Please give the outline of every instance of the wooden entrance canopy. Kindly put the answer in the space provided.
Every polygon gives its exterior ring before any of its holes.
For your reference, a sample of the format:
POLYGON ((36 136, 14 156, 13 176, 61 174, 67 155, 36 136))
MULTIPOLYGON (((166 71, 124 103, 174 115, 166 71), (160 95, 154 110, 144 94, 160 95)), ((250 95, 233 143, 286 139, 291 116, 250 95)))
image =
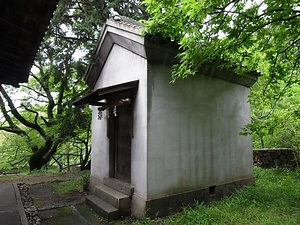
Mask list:
POLYGON ((119 94, 121 94, 123 99, 120 100, 124 101, 127 100, 123 98, 131 97, 132 94, 136 91, 138 87, 139 81, 137 80, 138 81, 133 81, 116 85, 110 86, 103 88, 98 89, 83 97, 73 102, 73 105, 76 106, 87 104, 95 106, 105 106, 105 103, 101 102, 102 100, 111 98, 119 94))

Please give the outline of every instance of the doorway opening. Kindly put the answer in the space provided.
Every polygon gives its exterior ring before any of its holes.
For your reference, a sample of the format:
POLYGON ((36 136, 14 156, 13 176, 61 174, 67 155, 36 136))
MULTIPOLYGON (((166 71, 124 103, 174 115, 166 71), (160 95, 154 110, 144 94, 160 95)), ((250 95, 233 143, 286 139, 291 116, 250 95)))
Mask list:
POLYGON ((109 149, 110 153, 110 177, 118 179, 128 183, 132 182, 131 181, 131 143, 133 135, 133 104, 131 103, 129 104, 120 105, 109 109, 109 116, 108 120, 109 124, 108 129, 109 129, 110 147, 109 149))

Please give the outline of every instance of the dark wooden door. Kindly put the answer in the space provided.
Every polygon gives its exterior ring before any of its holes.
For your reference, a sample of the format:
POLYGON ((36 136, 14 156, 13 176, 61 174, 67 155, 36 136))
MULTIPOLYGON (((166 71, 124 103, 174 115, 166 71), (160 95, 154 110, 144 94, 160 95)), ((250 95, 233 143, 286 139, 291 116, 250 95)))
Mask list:
POLYGON ((112 111, 112 115, 114 122, 114 137, 112 141, 114 142, 114 174, 115 178, 119 179, 126 182, 130 183, 131 177, 131 143, 132 135, 133 115, 132 104, 128 104, 126 105, 122 105, 117 107, 112 111))

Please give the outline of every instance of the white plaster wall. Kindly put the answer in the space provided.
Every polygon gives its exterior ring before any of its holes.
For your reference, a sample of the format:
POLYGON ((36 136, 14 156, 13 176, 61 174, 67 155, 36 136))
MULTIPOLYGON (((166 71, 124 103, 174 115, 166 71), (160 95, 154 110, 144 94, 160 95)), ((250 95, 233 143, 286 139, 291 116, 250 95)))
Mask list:
MULTIPOLYGON (((132 81, 139 80, 139 84, 134 109, 134 137, 132 140, 132 164, 131 173, 132 184, 134 187, 134 194, 142 198, 146 198, 146 168, 146 145, 147 108, 147 75, 147 63, 145 59, 117 45, 114 45, 109 55, 99 78, 94 89, 96 89, 132 81)), ((91 175, 101 180, 109 175, 109 140, 106 134, 107 124, 105 111, 103 120, 97 120, 97 107, 94 107, 93 112, 92 141, 92 156, 91 175)))
POLYGON ((109 171, 109 153, 108 155, 109 144, 108 139, 106 133, 107 122, 106 119, 106 112, 103 112, 103 116, 102 120, 98 120, 98 112, 97 107, 93 107, 92 112, 92 142, 91 163, 91 176, 101 180, 104 178, 102 177, 108 177, 109 171))
POLYGON ((252 154, 252 140, 250 136, 238 135, 244 125, 250 122, 250 106, 247 102, 249 92, 248 88, 221 80, 203 76, 190 77, 170 85, 170 68, 163 66, 153 65, 149 66, 150 76, 148 83, 149 92, 148 97, 148 156, 147 163, 148 191, 147 199, 156 198, 189 190, 198 189, 220 184, 240 179, 251 177, 253 173, 252 154))

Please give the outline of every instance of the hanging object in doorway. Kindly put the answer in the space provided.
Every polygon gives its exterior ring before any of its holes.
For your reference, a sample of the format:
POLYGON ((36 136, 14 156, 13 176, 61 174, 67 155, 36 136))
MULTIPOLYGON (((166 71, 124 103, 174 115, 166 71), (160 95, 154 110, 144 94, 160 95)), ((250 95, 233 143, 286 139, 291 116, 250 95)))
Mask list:
POLYGON ((113 111, 114 118, 115 117, 117 117, 117 106, 115 104, 113 111))
POLYGON ((100 107, 98 107, 98 120, 101 120, 102 118, 102 111, 100 107))

